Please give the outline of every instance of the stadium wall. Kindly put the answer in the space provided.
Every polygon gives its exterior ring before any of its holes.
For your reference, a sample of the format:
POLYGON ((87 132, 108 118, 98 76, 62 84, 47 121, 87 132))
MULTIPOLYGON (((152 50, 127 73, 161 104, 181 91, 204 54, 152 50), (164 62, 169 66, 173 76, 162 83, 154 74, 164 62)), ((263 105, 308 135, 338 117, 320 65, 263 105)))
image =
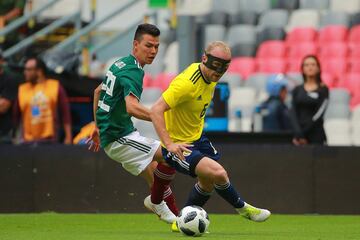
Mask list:
MULTIPOLYGON (((119 164, 107 158, 104 153, 95 154, 88 151, 86 147, 57 145, 27 146, 14 146, 0 145, 0 212, 4 213, 23 212, 42 212, 46 211, 65 212, 146 212, 143 206, 143 199, 149 192, 143 180, 132 176, 123 170, 119 164)), ((257 206, 269 208, 275 213, 298 214, 310 213, 329 214, 360 214, 360 193, 359 189, 360 177, 360 148, 352 147, 324 147, 320 146, 296 147, 289 145, 250 144, 214 143, 222 155, 221 162, 228 171, 233 184, 239 189, 242 196, 249 202, 257 206)), ((177 173, 173 186, 179 206, 185 202, 187 194, 194 184, 195 180, 177 173)), ((224 213, 233 213, 233 209, 215 194, 206 207, 209 212, 224 213)))

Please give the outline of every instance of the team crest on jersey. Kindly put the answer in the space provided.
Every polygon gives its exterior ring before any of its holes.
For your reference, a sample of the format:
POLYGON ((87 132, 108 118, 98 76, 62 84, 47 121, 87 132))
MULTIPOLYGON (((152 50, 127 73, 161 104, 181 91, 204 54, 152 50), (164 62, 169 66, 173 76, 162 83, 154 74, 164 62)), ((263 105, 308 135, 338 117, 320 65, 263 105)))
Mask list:
POLYGON ((121 62, 116 62, 115 65, 120 69, 126 66, 126 64, 124 62, 120 61, 121 62))

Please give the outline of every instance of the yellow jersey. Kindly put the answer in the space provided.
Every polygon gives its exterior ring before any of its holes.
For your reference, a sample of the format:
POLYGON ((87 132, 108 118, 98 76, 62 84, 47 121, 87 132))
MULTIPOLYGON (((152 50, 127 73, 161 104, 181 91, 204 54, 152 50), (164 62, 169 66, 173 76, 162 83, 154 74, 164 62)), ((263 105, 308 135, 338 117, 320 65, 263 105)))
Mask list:
POLYGON ((173 80, 166 91, 161 95, 171 109, 164 113, 166 128, 173 142, 181 142, 190 143, 198 140, 201 136, 203 130, 205 113, 211 102, 215 88, 216 82, 207 83, 204 78, 200 70, 200 63, 193 63, 173 80))

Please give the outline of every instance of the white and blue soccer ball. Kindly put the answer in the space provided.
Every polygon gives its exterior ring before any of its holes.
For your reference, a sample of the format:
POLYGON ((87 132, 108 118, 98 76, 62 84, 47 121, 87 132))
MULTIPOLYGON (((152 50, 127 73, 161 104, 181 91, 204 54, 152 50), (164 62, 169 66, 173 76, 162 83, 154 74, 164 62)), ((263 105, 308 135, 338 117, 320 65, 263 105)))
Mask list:
POLYGON ((181 210, 177 219, 177 224, 180 231, 181 232, 185 235, 190 236, 200 236, 204 234, 207 230, 210 223, 208 215, 206 211, 202 208, 198 206, 186 206, 181 210))

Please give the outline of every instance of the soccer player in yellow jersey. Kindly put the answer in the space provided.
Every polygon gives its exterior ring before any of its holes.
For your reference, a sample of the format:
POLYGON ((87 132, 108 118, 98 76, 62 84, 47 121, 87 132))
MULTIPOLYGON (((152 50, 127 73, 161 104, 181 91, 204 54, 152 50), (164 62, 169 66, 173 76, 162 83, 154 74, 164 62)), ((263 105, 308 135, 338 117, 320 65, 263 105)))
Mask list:
POLYGON ((230 204, 243 216, 248 219, 258 222, 262 222, 269 218, 271 213, 267 210, 254 207, 244 201, 232 185, 225 169, 218 162, 220 157, 218 152, 213 146, 207 137, 203 134, 204 118, 207 109, 210 104, 216 84, 226 71, 231 61, 231 52, 229 47, 224 42, 216 41, 208 45, 203 56, 201 63, 193 63, 173 80, 168 88, 151 109, 150 116, 157 132, 162 142, 162 151, 165 161, 179 172, 189 175, 198 179, 187 200, 186 206, 191 205, 203 206, 206 203, 214 189, 220 196, 230 204), (182 143, 188 143, 192 145, 188 147, 182 143))

